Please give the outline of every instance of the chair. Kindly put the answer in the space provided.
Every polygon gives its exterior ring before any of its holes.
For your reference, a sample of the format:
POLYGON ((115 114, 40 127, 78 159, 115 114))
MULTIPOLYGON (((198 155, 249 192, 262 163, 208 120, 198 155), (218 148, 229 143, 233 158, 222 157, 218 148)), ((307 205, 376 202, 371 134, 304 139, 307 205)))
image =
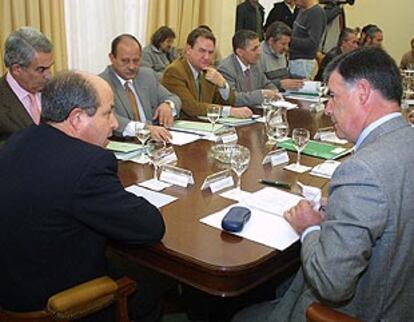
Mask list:
POLYGON ((56 294, 48 299, 47 307, 43 311, 25 312, 23 313, 0 310, 0 321, 5 322, 30 322, 73 321, 89 315, 107 307, 114 303, 116 306, 116 322, 129 322, 127 307, 127 296, 134 292, 136 288, 136 283, 128 277, 123 277, 116 282, 107 276, 103 276, 76 286, 56 294))
POLYGON ((320 303, 311 303, 306 312, 307 322, 363 322, 362 320, 355 318, 351 317, 344 313, 339 312, 320 303))

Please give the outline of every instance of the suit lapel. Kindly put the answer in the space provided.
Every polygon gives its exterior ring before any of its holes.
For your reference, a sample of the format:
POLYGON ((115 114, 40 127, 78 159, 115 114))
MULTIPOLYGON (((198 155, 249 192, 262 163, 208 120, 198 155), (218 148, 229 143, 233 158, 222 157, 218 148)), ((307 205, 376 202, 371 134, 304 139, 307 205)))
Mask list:
POLYGON ((5 76, 3 76, 0 81, 0 95, 3 99, 2 104, 3 109, 4 107, 4 112, 8 117, 10 122, 14 124, 19 128, 24 128, 30 126, 33 122, 31 117, 23 105, 9 86, 6 81, 5 76))
MULTIPOLYGON (((193 96, 197 101, 198 99, 197 94, 196 83, 191 69, 189 65, 189 64, 184 57, 183 57, 181 61, 183 68, 186 74, 188 79, 192 80, 191 84, 190 85, 190 91, 193 96)), ((203 84, 199 87, 203 87, 204 86, 206 81, 204 77, 202 77, 201 84, 203 84)), ((200 94, 202 94, 201 96, 203 99, 203 93, 200 94)))

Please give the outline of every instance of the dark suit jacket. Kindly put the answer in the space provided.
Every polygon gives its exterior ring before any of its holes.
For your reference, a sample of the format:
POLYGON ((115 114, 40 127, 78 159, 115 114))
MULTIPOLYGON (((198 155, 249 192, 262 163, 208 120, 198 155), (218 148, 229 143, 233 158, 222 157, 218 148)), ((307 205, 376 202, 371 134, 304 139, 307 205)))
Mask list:
POLYGON ((293 24, 297 16, 299 9, 298 7, 295 7, 294 12, 292 13, 284 1, 276 3, 275 3, 273 8, 270 11, 267 17, 266 23, 264 29, 266 30, 272 23, 276 21, 280 21, 284 23, 290 27, 291 28, 293 28, 293 24))
POLYGON ((186 59, 182 57, 176 60, 167 67, 162 78, 161 83, 173 93, 180 97, 182 104, 181 114, 182 118, 195 118, 200 115, 206 115, 207 106, 212 103, 226 105, 234 105, 235 99, 234 93, 231 89, 229 100, 224 100, 222 99, 217 86, 209 82, 203 77, 201 77, 201 97, 199 101, 196 86, 193 74, 189 65, 188 64, 186 59))
POLYGON ((18 98, 14 93, 6 81, 5 75, 0 78, 0 147, 7 140, 9 136, 16 132, 33 124, 32 118, 18 98))
MULTIPOLYGON (((255 32, 258 32, 256 28, 256 8, 250 4, 248 0, 246 0, 237 6, 236 11, 236 26, 235 31, 243 30, 251 30, 255 32)), ((261 26, 263 26, 264 20, 264 7, 258 2, 260 17, 261 15, 261 26)), ((259 34, 260 40, 264 39, 263 38, 263 33, 259 34)))
POLYGON ((0 151, 0 189, 1 201, 0 226, 0 306, 10 310, 21 311, 39 310, 45 307, 48 297, 57 292, 107 273, 104 251, 107 239, 130 245, 142 245, 159 241, 164 233, 164 225, 162 217, 157 208, 145 200, 125 191, 117 176, 117 163, 113 154, 104 149, 67 136, 62 132, 48 125, 43 124, 39 126, 32 126, 14 135, 0 151))

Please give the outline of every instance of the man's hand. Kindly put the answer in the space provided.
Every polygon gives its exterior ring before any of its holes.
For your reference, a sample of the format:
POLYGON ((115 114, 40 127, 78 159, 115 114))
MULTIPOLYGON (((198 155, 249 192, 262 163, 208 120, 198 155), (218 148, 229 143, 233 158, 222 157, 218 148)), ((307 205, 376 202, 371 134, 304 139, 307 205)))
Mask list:
POLYGON ((152 139, 160 141, 164 141, 169 142, 172 137, 171 133, 166 129, 165 128, 160 126, 155 126, 151 125, 147 127, 150 130, 151 136, 152 139))
POLYGON ((157 107, 154 114, 153 120, 159 119, 158 120, 160 125, 162 125, 166 127, 169 127, 173 125, 174 121, 173 112, 171 107, 168 103, 164 102, 157 107))
POLYGON ((221 88, 224 88, 226 82, 223 76, 215 69, 211 67, 207 67, 204 71, 205 71, 205 78, 210 82, 221 88))
POLYGON ((262 92, 262 96, 267 99, 274 100, 282 99, 282 96, 278 91, 269 89, 263 89, 262 92))
POLYGON ((281 87, 286 90, 297 90, 304 86, 304 81, 300 79, 284 79, 280 81, 281 87))
POLYGON ((307 200, 301 200, 297 205, 288 210, 284 212, 283 216, 296 231, 300 236, 304 231, 308 227, 316 225, 320 225, 323 220, 325 216, 324 212, 318 212, 313 209, 313 203, 307 200))
POLYGON ((253 114, 253 112, 247 107, 232 107, 230 111, 230 116, 237 118, 250 118, 253 114))

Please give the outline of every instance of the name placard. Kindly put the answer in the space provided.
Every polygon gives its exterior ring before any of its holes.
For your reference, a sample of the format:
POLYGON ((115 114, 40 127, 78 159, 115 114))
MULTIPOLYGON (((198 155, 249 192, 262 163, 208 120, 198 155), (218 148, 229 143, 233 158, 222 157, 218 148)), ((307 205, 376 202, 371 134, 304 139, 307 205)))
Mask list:
POLYGON ((236 144, 238 140, 238 136, 236 131, 235 128, 230 128, 230 129, 223 131, 216 135, 218 136, 217 141, 226 144, 236 144))
POLYGON ((211 192, 214 193, 223 189, 234 186, 234 181, 232 176, 230 170, 224 170, 210 175, 206 177, 200 189, 203 190, 210 188, 211 192))
POLYGON ((164 166, 163 164, 162 170, 160 176, 160 180, 166 182, 183 187, 187 187, 190 184, 194 184, 194 179, 191 171, 189 170, 180 168, 165 164, 164 166))
POLYGON ((290 162, 289 161, 289 157, 287 151, 284 149, 276 149, 278 150, 271 151, 266 155, 262 162, 263 165, 268 163, 270 162, 272 166, 271 167, 290 162))

